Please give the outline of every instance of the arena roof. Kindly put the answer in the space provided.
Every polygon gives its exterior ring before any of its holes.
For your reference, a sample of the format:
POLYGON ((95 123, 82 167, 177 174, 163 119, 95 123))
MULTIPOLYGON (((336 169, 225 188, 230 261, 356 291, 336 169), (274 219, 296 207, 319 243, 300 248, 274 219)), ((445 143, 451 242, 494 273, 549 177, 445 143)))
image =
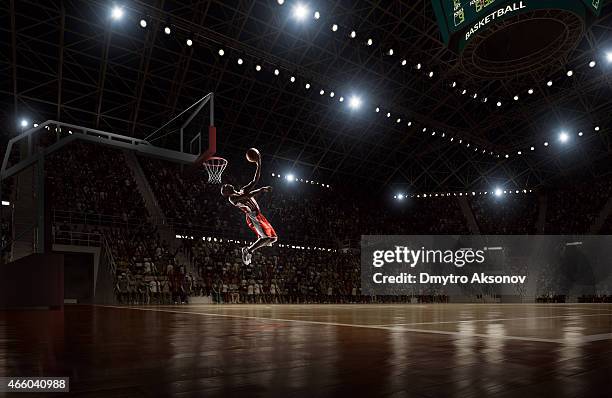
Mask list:
POLYGON ((513 63, 503 64, 503 73, 481 74, 465 57, 452 52, 443 44, 430 1, 333 0, 301 2, 309 9, 301 22, 293 14, 298 1, 257 0, 211 1, 178 1, 12 0, 0 3, 2 38, 0 42, 2 125, 5 133, 18 134, 22 117, 31 122, 53 119, 143 138, 206 93, 215 92, 219 153, 231 157, 254 145, 267 157, 269 171, 292 172, 306 178, 382 187, 398 184, 420 192, 484 189, 500 183, 510 188, 535 188, 574 173, 596 175, 610 172, 610 123, 612 112, 612 64, 606 61, 606 51, 612 51, 612 7, 609 1, 584 33, 561 15, 546 14, 582 38, 560 43, 558 58, 542 57, 542 65, 520 73, 512 72, 513 63), (565 129, 572 140, 565 145, 558 145, 557 136, 565 129), (362 103, 358 110, 347 106, 351 97, 359 97, 362 103), (122 8, 123 18, 111 18, 113 6, 122 8))

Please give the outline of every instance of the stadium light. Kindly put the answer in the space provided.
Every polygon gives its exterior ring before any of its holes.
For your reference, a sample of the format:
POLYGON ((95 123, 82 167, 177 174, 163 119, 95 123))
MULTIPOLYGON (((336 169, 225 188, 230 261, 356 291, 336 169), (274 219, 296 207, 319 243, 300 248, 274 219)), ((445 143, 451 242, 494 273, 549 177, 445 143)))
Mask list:
POLYGON ((612 51, 608 51, 606 54, 606 58, 608 63, 612 63, 612 51))
POLYGON ((349 101, 349 106, 350 108, 355 110, 360 108, 362 104, 362 101, 360 97, 354 95, 354 96, 351 97, 349 101))
POLYGON ((286 180, 290 182, 292 182, 296 180, 293 174, 289 174, 286 176, 286 180))
POLYGON ((141 19, 140 21, 140 25, 142 28, 146 28, 147 26, 147 21, 145 19, 141 19))
POLYGON ((373 41, 371 38, 367 40, 367 44, 368 46, 372 46, 373 42, 373 41))
POLYGON ((21 127, 27 127, 29 123, 26 119, 22 119, 20 122, 21 127))
POLYGON ((594 61, 590 61, 589 63, 589 67, 591 68, 594 68, 596 65, 597 64, 596 61, 592 60, 594 61))
POLYGON ((118 6, 116 6, 112 9, 111 14, 111 18, 114 20, 118 20, 122 18, 124 14, 124 12, 122 8, 118 6))
POLYGON ((569 135, 565 132, 561 132, 559 136, 559 138, 560 142, 565 143, 569 140, 569 135))
POLYGON ((319 18, 320 20, 320 13, 319 11, 315 11, 314 14, 314 18, 318 20, 319 18))
POLYGON ((285 1, 283 0, 277 0, 277 2, 279 5, 283 5, 285 1))
POLYGON ((404 199, 404 194, 400 193, 396 195, 397 199, 398 200, 400 201, 404 199))
POLYGON ((193 40, 190 38, 186 40, 187 47, 188 46, 190 46, 190 48, 193 44, 193 40))
POLYGON ((303 21, 309 13, 309 10, 307 6, 301 3, 299 3, 294 6, 293 10, 293 14, 294 18, 300 21, 303 21))
POLYGON ((220 57, 221 56, 224 56, 225 52, 223 49, 219 49, 218 53, 220 57))
POLYGON ((170 35, 171 32, 171 28, 168 26, 167 26, 164 28, 164 32, 166 35, 170 35))
POLYGON ((496 188, 494 192, 495 192, 495 196, 500 197, 502 194, 502 190, 500 188, 496 188))

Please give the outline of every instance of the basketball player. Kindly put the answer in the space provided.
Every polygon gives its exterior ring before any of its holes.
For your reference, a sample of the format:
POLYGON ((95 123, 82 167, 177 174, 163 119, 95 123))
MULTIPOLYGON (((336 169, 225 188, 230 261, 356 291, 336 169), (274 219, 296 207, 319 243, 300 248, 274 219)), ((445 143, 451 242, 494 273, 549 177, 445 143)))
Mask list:
POLYGON ((261 212, 255 197, 262 193, 271 191, 273 187, 267 186, 258 189, 254 189, 260 178, 261 172, 261 157, 259 153, 256 149, 252 148, 247 151, 247 159, 251 162, 256 163, 256 171, 253 180, 238 191, 231 184, 224 184, 221 189, 221 194, 228 199, 230 203, 244 212, 246 216, 246 222, 250 229, 254 231, 258 239, 250 245, 242 248, 242 259, 245 265, 250 265, 252 258, 252 253, 262 247, 266 246, 270 246, 277 241, 277 235, 270 223, 261 212))

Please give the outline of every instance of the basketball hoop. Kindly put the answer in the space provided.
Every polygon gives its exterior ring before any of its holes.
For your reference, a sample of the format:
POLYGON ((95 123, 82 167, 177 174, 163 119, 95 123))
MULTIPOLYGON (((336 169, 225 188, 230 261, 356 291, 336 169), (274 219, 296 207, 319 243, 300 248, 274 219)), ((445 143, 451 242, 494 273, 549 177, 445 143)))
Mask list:
POLYGON ((220 184, 222 175, 226 167, 228 162, 226 159, 219 157, 211 157, 203 162, 204 167, 208 173, 208 183, 215 184, 220 184))

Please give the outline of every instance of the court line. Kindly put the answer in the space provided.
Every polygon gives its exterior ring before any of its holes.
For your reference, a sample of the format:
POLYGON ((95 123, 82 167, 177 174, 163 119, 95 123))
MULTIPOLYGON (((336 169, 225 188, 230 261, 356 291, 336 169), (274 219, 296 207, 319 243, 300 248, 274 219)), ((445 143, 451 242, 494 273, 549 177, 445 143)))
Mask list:
POLYGON ((582 315, 570 315, 548 316, 538 317, 540 316, 526 317, 504 318, 478 319, 472 320, 439 321, 437 322, 419 322, 409 323, 387 324, 375 325, 378 326, 386 327, 395 326, 401 326, 408 325, 406 326, 417 325, 442 324, 462 323, 485 322, 506 321, 521 320, 544 319, 567 318, 587 317, 600 316, 612 316, 612 314, 584 314, 582 315))
MULTIPOLYGON (((491 338, 500 339, 561 344, 568 343, 568 340, 554 339, 547 339, 531 337, 525 337, 504 335, 498 336, 486 334, 432 330, 427 330, 412 328, 407 328, 400 326, 388 327, 376 325, 347 324, 343 323, 301 320, 276 318, 265 318, 253 316, 234 315, 226 314, 180 311, 165 309, 103 305, 93 305, 98 307, 158 312, 195 315, 228 318, 245 319, 268 322, 279 322, 309 324, 332 326, 360 328, 381 330, 409 332, 453 336, 462 338, 475 337, 491 339, 491 338)), ((569 342, 581 342, 581 338, 577 337, 569 342)))

